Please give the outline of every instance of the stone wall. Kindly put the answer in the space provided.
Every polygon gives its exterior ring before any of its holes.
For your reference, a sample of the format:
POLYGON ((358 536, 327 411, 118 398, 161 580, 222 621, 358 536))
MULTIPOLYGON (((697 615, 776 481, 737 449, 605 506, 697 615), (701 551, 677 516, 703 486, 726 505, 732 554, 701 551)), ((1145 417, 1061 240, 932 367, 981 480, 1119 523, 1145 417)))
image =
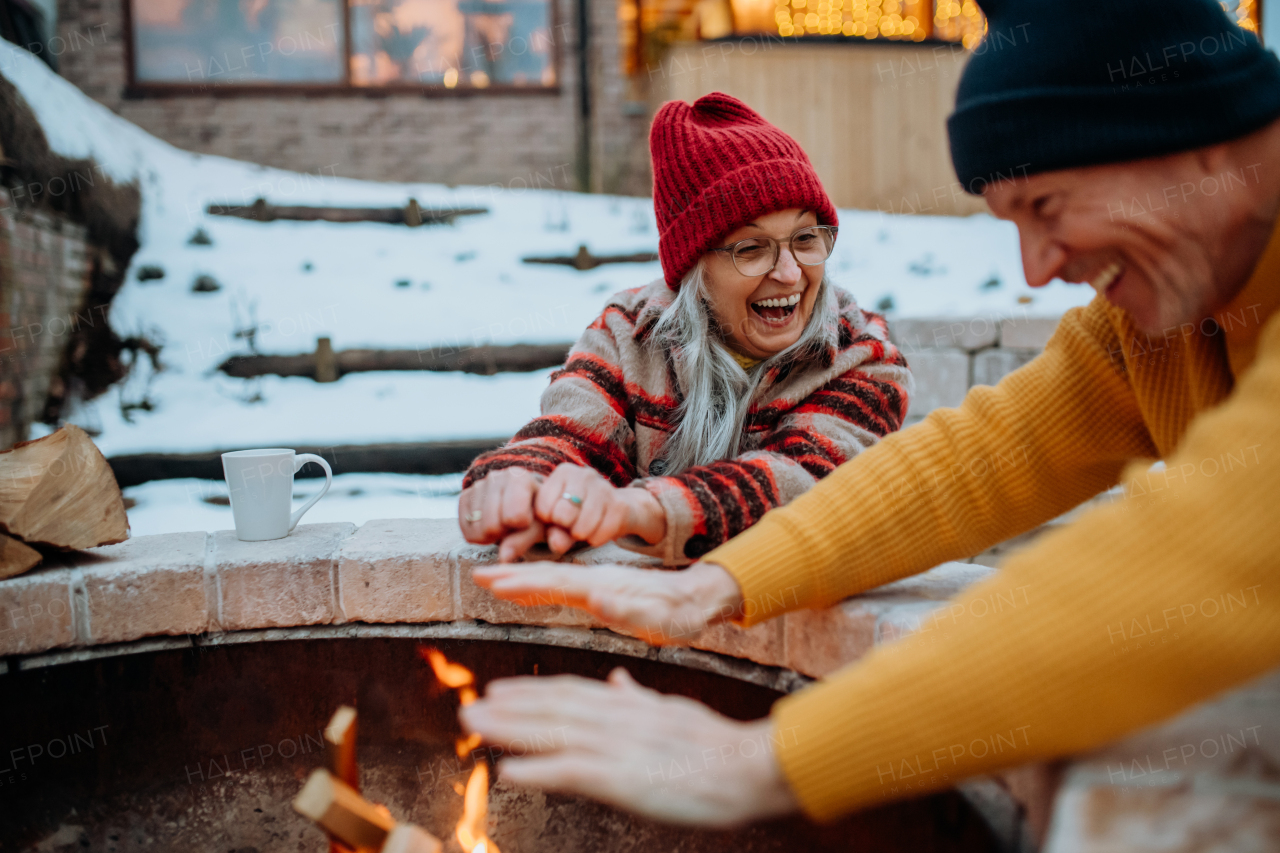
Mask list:
POLYGON ((907 424, 918 422, 935 408, 958 406, 971 386, 997 384, 1004 376, 1033 359, 1045 346, 1061 318, 1057 316, 1035 316, 1023 310, 1001 315, 896 319, 890 322, 890 336, 904 354, 915 379, 916 392, 910 403, 907 424))
MULTIPOLYGON (((456 90, 448 93, 319 93, 312 95, 240 95, 140 96, 128 93, 123 0, 60 0, 58 24, 67 47, 58 58, 60 73, 91 97, 156 136, 179 147, 306 173, 385 181, 577 188, 579 133, 579 74, 576 0, 557 0, 552 33, 558 55, 558 90, 508 94, 456 90)), ((615 191, 630 180, 626 158, 632 134, 647 131, 647 124, 623 113, 624 86, 617 51, 616 4, 610 0, 591 0, 591 45, 588 59, 592 114, 592 191, 615 191)))
POLYGON ((22 212, 9 205, 6 193, 0 193, 0 451, 25 438, 28 426, 40 418, 68 338, 83 323, 106 322, 102 316, 94 317, 82 307, 90 288, 93 250, 86 240, 86 229, 61 217, 41 212, 22 212))

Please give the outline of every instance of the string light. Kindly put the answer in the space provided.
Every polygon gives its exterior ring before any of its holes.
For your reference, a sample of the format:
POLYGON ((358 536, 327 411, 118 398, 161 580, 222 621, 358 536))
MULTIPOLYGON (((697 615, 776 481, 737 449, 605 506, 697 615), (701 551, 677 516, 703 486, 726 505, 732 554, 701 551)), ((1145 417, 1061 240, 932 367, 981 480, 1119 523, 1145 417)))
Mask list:
MULTIPOLYGON (((968 50, 976 47, 987 33, 987 22, 975 0, 776 0, 774 23, 780 36, 833 35, 878 39, 921 41, 927 37, 942 41, 959 43, 968 50)), ((1220 4, 1242 29, 1258 32, 1259 0, 1229 0, 1220 4)))

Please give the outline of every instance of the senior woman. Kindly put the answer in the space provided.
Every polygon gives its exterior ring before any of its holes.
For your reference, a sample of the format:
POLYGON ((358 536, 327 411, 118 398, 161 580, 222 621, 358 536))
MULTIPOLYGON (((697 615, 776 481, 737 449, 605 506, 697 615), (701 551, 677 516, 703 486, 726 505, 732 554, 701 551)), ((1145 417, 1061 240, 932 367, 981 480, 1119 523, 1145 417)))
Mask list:
POLYGON ((770 510, 795 498, 842 463, 902 425, 912 381, 903 357, 889 341, 884 318, 860 309, 851 295, 829 283, 824 268, 837 236, 837 214, 805 154, 794 140, 730 95, 714 93, 691 104, 670 101, 655 116, 650 139, 663 280, 615 295, 576 344, 541 399, 542 412, 504 447, 477 457, 467 473, 459 506, 460 529, 472 543, 500 543, 500 560, 515 560, 537 541, 563 553, 577 540, 597 545, 611 540, 674 565, 691 562, 750 526, 770 510))

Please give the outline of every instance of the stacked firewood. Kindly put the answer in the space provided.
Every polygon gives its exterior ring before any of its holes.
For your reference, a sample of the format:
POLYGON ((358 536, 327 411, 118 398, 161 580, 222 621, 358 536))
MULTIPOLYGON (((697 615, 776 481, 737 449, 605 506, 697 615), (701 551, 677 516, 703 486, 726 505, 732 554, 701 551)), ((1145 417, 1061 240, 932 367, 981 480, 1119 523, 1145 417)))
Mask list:
POLYGON ((16 576, 37 566, 47 551, 78 550, 125 541, 130 533, 122 494, 107 461, 82 429, 68 425, 43 438, 18 444, 0 454, 0 579, 16 576))

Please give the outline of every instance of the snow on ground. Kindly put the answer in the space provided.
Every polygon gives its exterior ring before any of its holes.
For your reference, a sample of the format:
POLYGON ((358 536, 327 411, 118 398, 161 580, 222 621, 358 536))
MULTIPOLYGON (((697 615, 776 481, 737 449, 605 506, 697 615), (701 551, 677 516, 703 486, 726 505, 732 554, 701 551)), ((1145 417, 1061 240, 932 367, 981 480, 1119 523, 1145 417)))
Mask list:
MULTIPOLYGON (((349 521, 359 525, 378 518, 456 518, 457 495, 461 488, 462 475, 427 476, 423 475, 354 473, 337 475, 328 494, 306 513, 301 524, 349 521)), ((123 490, 125 497, 135 503, 128 511, 132 537, 195 530, 213 531, 234 529, 226 482, 185 478, 150 482, 123 490)), ((308 478, 295 481, 295 507, 320 490, 324 479, 308 478)))
MULTIPOLYGON (((334 348, 455 348, 494 343, 570 341, 597 315, 610 293, 647 283, 661 275, 658 263, 605 265, 590 271, 521 262, 528 255, 572 255, 583 243, 596 255, 656 251, 657 235, 651 200, 527 188, 565 182, 567 174, 531 174, 494 188, 378 183, 336 177, 343 164, 303 174, 187 152, 160 141, 96 103, 21 49, 0 39, 0 73, 16 86, 35 112, 55 152, 94 159, 113 179, 138 181, 143 199, 139 250, 109 316, 121 336, 144 335, 162 346, 159 374, 142 361, 117 389, 72 411, 71 420, 91 430, 106 455, 152 451, 185 452, 252 446, 415 441, 507 435, 536 414, 547 372, 490 377, 461 374, 363 373, 323 385, 299 378, 230 379, 215 370, 231 354, 311 352, 318 336, 330 336, 334 348), (490 212, 438 226, 280 222, 266 224, 205 213, 209 203, 250 204, 258 197, 283 205, 403 206, 411 196, 426 208, 486 207, 490 212), (146 265, 163 268, 164 278, 139 282, 137 272, 146 265), (216 292, 192 291, 200 276, 212 277, 216 292), (208 246, 190 242, 198 229, 210 238, 208 246)), ((964 218, 899 216, 842 209, 840 238, 827 270, 865 305, 898 316, 1057 314, 1089 300, 1091 290, 1057 283, 1033 292, 1022 278, 1015 228, 985 215, 964 218)))
POLYGON ((98 404, 79 412, 87 428, 98 433, 94 441, 106 456, 151 452, 184 453, 249 447, 417 442, 511 435, 538 413, 538 402, 551 371, 475 376, 459 373, 427 372, 369 372, 348 374, 332 385, 318 385, 309 378, 267 376, 245 381, 218 375, 196 383, 160 373, 152 391, 161 402, 153 412, 131 412, 127 422, 113 390, 98 404))

